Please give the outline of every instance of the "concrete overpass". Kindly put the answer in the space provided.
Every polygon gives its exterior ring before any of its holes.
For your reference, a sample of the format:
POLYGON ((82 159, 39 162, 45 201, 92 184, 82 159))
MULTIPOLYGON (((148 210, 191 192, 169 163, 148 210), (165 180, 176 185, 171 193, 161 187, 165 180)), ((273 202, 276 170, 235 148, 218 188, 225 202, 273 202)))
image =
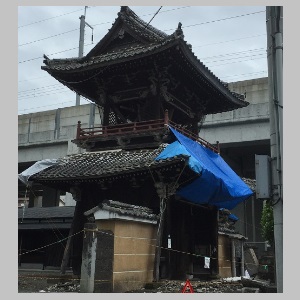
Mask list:
POLYGON ((239 175, 244 177, 255 178, 255 169, 254 154, 270 154, 269 104, 268 86, 268 82, 267 78, 256 79, 231 83, 229 85, 230 90, 242 94, 246 93, 246 99, 250 104, 249 106, 232 111, 211 115, 207 115, 200 131, 200 136, 209 142, 213 144, 220 142, 221 154, 226 161, 239 175))

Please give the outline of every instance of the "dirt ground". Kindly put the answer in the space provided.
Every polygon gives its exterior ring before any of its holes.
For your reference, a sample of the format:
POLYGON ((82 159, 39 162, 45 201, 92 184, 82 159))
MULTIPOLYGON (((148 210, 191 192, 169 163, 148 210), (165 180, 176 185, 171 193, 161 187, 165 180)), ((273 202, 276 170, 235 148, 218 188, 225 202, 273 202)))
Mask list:
POLYGON ((60 279, 61 276, 56 272, 46 272, 48 273, 38 271, 34 272, 30 271, 30 272, 23 271, 18 273, 18 293, 28 293, 51 292, 79 292, 79 279, 71 278, 72 276, 68 275, 67 274, 63 280, 60 279))

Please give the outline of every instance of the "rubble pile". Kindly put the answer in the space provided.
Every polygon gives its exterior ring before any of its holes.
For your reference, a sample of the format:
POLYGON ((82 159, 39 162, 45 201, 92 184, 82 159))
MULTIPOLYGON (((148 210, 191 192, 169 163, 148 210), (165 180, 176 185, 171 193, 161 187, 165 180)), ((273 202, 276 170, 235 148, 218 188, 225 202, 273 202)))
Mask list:
MULTIPOLYGON (((243 286, 240 281, 231 282, 227 282, 222 280, 202 281, 196 281, 192 280, 190 282, 192 286, 194 293, 242 293, 243 286)), ((170 280, 166 280, 155 284, 148 284, 143 288, 139 290, 131 291, 131 293, 181 293, 184 287, 185 282, 181 281, 170 280)))
POLYGON ((80 291, 80 284, 72 282, 63 282, 65 283, 60 283, 52 285, 46 288, 46 290, 41 290, 38 292, 43 292, 56 293, 54 292, 61 293, 69 293, 67 292, 74 293, 79 293, 80 291))

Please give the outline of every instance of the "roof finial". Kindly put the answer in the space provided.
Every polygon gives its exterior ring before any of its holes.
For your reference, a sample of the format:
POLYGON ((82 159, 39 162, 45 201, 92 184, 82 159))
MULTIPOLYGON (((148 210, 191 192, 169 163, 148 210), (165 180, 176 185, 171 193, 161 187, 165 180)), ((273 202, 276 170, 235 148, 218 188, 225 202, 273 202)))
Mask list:
POLYGON ((176 28, 175 33, 176 37, 182 37, 183 38, 184 37, 182 29, 182 24, 180 21, 178 24, 177 30, 176 28))
POLYGON ((128 6, 121 6, 121 10, 119 11, 123 12, 127 12, 128 8, 128 6))

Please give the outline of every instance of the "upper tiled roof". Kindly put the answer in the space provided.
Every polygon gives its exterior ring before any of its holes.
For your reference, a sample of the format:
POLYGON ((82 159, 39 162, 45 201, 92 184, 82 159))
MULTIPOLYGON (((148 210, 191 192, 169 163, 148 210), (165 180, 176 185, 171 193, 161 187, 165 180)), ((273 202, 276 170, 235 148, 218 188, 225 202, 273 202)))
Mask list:
POLYGON ((166 144, 162 144, 158 149, 147 149, 126 151, 122 150, 117 150, 94 152, 88 152, 81 154, 76 154, 59 159, 58 164, 52 167, 50 167, 30 177, 30 180, 36 181, 69 180, 82 179, 80 180, 95 178, 105 178, 113 176, 119 176, 123 174, 133 173, 151 168, 162 167, 166 165, 185 160, 183 156, 176 157, 164 160, 155 161, 155 159, 161 151, 165 148, 166 144))
POLYGON ((129 46, 125 48, 107 53, 101 54, 86 60, 78 58, 64 59, 55 59, 47 61, 48 66, 44 66, 43 69, 49 69, 59 71, 63 70, 68 71, 83 68, 94 65, 100 65, 108 62, 112 62, 116 63, 120 60, 126 58, 126 59, 132 57, 154 52, 154 51, 174 42, 174 40, 166 40, 159 43, 153 43, 145 45, 139 45, 129 46))
MULTIPOLYGON (((121 65, 125 68, 125 64, 134 60, 149 61, 149 57, 157 54, 166 55, 182 54, 179 63, 183 63, 184 67, 189 69, 189 73, 198 74, 192 78, 201 78, 200 82, 204 81, 204 85, 209 87, 210 91, 216 91, 220 92, 220 100, 218 106, 211 105, 206 113, 213 113, 226 111, 246 106, 250 103, 244 101, 244 96, 230 91, 225 83, 223 82, 204 65, 196 56, 185 40, 180 22, 173 34, 168 35, 148 24, 141 19, 127 6, 122 6, 117 18, 111 28, 108 32, 87 55, 81 58, 59 59, 45 59, 42 69, 48 72, 55 78, 72 90, 94 101, 97 96, 93 91, 97 89, 95 83, 91 83, 96 75, 104 81, 108 66, 121 65), (82 78, 78 79, 78 75, 82 70, 82 78), (124 31, 124 41, 120 36, 124 31)), ((208 98, 202 95, 201 97, 208 98)))

